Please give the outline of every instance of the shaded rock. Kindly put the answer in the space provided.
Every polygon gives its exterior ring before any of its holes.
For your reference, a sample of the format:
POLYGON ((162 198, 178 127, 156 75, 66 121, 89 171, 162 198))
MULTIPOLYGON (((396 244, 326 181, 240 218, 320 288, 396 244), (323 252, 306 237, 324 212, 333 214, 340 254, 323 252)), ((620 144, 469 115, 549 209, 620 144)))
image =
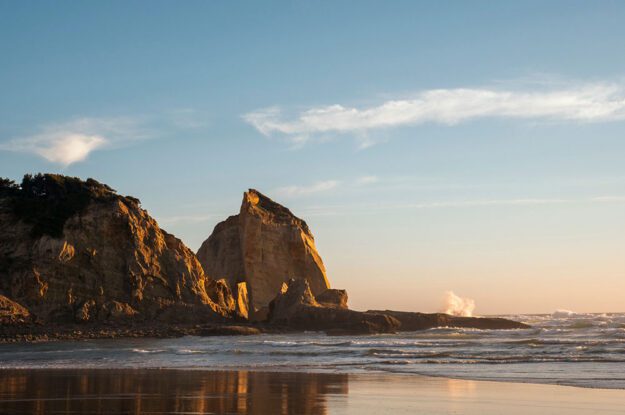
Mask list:
POLYGON ((283 283, 276 297, 269 303, 270 319, 273 323, 277 322, 286 321, 299 310, 302 306, 317 307, 322 307, 317 302, 311 290, 307 280, 298 280, 292 279, 287 282, 283 283))
POLYGON ((12 300, 27 307, 31 314, 41 321, 69 322, 74 321, 89 322, 131 318, 147 320, 157 319, 172 320, 170 308, 176 309, 176 319, 183 320, 186 316, 193 320, 215 321, 229 315, 229 308, 235 302, 227 297, 227 290, 211 292, 218 300, 219 304, 211 299, 205 288, 217 286, 205 274, 195 255, 177 238, 161 229, 153 218, 141 208, 137 199, 118 195, 109 187, 90 179, 86 181, 58 175, 26 175, 21 186, 5 185, 0 190, 0 289, 12 300))
POLYGON ((76 310, 75 317, 76 321, 81 322, 87 322, 93 320, 97 318, 96 304, 94 300, 90 300, 83 302, 81 306, 76 310))
POLYGON ((322 305, 326 307, 331 307, 348 309, 348 296, 346 290, 336 289, 329 289, 316 296, 316 300, 322 305))
POLYGON ((394 332, 400 325, 399 321, 390 316, 376 313, 366 313, 335 307, 323 307, 314 297, 307 280, 296 280, 292 279, 284 283, 275 299, 270 304, 268 322, 272 326, 301 331, 310 330, 326 331, 331 334, 361 334, 394 332))
POLYGON ((103 309, 106 314, 105 320, 117 320, 115 321, 132 319, 138 312, 133 308, 129 304, 116 301, 110 301, 104 304, 103 309))
POLYGON ((202 245, 197 253, 198 258, 207 273, 215 278, 225 278, 231 287, 241 282, 246 282, 249 296, 250 312, 260 310, 268 305, 284 282, 291 278, 308 280, 313 294, 319 294, 328 289, 329 285, 322 260, 316 249, 313 236, 305 222, 295 216, 286 208, 251 188, 244 195, 240 213, 218 224, 211 235, 202 245))
POLYGON ((225 279, 221 279, 216 281, 211 279, 205 279, 205 285, 206 291, 212 301, 222 308, 230 313, 234 312, 236 304, 233 296, 229 286, 225 279))
POLYGON ((269 310, 270 312, 269 306, 264 306, 260 308, 258 308, 253 310, 253 313, 250 309, 249 317, 249 321, 254 322, 262 322, 266 321, 269 317, 269 310))
POLYGON ((221 325, 219 326, 214 326, 204 327, 199 330, 198 334, 202 336, 216 336, 239 335, 255 335, 263 333, 257 328, 247 326, 229 325, 221 325))
POLYGON ((525 329, 531 327, 523 323, 501 318, 475 317, 461 317, 440 313, 434 313, 430 314, 426 313, 393 311, 387 310, 371 310, 370 313, 382 313, 393 317, 398 320, 401 324, 398 331, 410 331, 423 330, 438 327, 449 327, 502 330, 503 329, 525 329))
POLYGON ((235 287, 237 283, 246 281, 245 265, 243 260, 241 238, 240 215, 236 215, 229 217, 224 221, 217 224, 209 238, 205 240, 197 252, 197 257, 206 273, 216 279, 225 279, 231 287, 235 287))
POLYGON ((218 315, 213 315, 209 318, 207 318, 207 314, 206 305, 202 304, 197 304, 176 302, 172 302, 161 306, 161 310, 154 318, 154 320, 168 325, 191 324, 200 324, 208 322, 221 323, 225 323, 232 320, 230 318, 218 315))

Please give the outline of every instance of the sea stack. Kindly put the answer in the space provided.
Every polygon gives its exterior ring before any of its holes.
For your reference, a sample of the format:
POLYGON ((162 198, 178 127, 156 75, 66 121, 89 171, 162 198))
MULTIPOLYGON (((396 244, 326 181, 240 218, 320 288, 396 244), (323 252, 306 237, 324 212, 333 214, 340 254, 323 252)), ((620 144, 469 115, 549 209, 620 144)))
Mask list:
POLYGON ((244 193, 242 205, 239 213, 216 225, 212 234, 202 245, 197 253, 198 258, 207 274, 217 279, 224 278, 233 287, 245 282, 249 295, 250 313, 255 312, 259 318, 266 314, 267 307, 281 288, 283 283, 291 279, 300 280, 307 280, 313 295, 318 295, 330 288, 322 260, 316 249, 313 236, 305 221, 295 216, 290 210, 267 197, 256 190, 251 189, 244 193))

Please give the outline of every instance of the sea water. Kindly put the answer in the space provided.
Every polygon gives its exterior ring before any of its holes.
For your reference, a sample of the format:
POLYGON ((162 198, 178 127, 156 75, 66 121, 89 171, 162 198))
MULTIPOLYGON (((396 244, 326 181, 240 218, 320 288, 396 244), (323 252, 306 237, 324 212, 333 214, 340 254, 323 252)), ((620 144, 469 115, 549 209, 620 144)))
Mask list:
POLYGON ((0 345, 0 368, 172 368, 225 370, 294 371, 340 373, 388 372, 471 379, 558 384, 589 387, 625 389, 625 314, 579 314, 561 312, 550 315, 526 315, 502 316, 527 323, 533 328, 516 330, 488 330, 441 328, 406 333, 357 336, 328 336, 322 333, 270 334, 243 336, 186 337, 169 339, 111 339, 0 345))

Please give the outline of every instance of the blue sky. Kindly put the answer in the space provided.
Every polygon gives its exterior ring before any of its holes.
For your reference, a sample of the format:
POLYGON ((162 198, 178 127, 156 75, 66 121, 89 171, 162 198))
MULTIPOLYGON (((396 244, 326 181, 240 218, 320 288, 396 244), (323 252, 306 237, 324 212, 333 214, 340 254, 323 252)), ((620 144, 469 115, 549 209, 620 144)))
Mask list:
POLYGON ((624 311, 621 292, 625 289, 625 26, 625 5, 621 2, 366 2, 56 2, 0 1, 0 175, 18 179, 26 172, 55 172, 103 181, 124 194, 136 195, 163 226, 196 250, 218 221, 237 211, 244 190, 253 186, 286 205, 310 223, 334 286, 347 288, 355 308, 392 307, 409 310, 437 311, 447 289, 476 300, 478 313, 549 312, 561 307, 581 311, 624 311))

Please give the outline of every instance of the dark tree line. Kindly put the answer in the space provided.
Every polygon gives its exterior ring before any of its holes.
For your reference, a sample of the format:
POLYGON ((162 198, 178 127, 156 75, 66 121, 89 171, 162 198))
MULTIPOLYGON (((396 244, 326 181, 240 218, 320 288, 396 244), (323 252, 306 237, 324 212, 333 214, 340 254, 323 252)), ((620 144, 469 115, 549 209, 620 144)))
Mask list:
MULTIPOLYGON (((91 201, 108 201, 120 198, 112 188, 95 180, 90 178, 84 181, 79 178, 53 174, 39 174, 34 175, 26 174, 20 185, 9 179, 0 178, 0 197, 8 200, 8 206, 20 220, 33 225, 32 236, 37 237, 45 234, 54 237, 61 237, 65 222, 72 216, 83 211, 91 201)), ((132 198, 122 198, 138 204, 138 199, 132 198)))

